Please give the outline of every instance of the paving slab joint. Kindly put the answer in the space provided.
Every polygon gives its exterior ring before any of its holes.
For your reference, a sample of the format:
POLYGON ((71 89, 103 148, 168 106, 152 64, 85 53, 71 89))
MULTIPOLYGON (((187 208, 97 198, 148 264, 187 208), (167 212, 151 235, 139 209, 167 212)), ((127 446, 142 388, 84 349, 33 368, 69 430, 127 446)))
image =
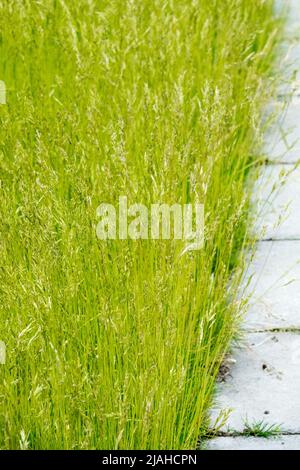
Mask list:
POLYGON ((294 166, 298 164, 294 162, 289 162, 278 160, 272 160, 266 159, 264 163, 265 166, 283 166, 281 165, 288 166, 294 166))
POLYGON ((272 327, 274 328, 270 328, 256 329, 246 328, 244 329, 244 333, 291 333, 300 334, 300 327, 272 327))
POLYGON ((232 431, 224 431, 212 432, 210 437, 205 437, 205 440, 208 441, 213 439, 217 437, 250 437, 248 438, 253 437, 264 439, 268 439, 276 437, 280 438, 282 436, 300 436, 300 432, 284 431, 283 430, 281 431, 275 435, 268 437, 252 435, 248 435, 250 434, 246 432, 232 431))
POLYGON ((297 241, 296 242, 300 241, 300 235, 299 237, 281 238, 277 238, 273 237, 260 239, 257 240, 257 244, 259 242, 293 242, 297 241))

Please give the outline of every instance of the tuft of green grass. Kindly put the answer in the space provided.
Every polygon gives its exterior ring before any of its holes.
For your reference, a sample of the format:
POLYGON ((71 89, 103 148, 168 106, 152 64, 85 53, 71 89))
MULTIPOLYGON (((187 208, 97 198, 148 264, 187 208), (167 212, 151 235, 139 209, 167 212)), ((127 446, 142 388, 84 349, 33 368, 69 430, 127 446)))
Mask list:
POLYGON ((0 365, 0 449, 192 449, 207 426, 216 375, 236 328, 244 305, 237 293, 243 270, 252 182, 245 183, 261 143, 260 112, 274 91, 270 77, 281 27, 273 12, 273 0, 46 0, 42 2, 2 0, 0 19, 0 79, 6 83, 6 105, 0 105, 0 339, 6 343, 6 365, 0 365), (116 204, 120 195, 128 196, 128 203, 203 203, 205 207, 205 249, 179 255, 185 246, 181 240, 125 240, 99 241, 96 236, 96 209, 101 202, 116 204))
POLYGON ((243 432, 243 435, 247 436, 251 436, 267 438, 273 437, 278 435, 281 433, 281 429, 280 425, 274 424, 269 424, 267 423, 263 420, 259 421, 254 421, 254 422, 250 424, 246 421, 243 432))

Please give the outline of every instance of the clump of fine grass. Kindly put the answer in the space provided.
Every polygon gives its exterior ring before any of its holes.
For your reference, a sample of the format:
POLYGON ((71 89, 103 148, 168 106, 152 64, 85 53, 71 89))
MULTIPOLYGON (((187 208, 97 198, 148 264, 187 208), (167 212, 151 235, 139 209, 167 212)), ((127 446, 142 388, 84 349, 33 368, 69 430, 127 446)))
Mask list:
POLYGON ((6 83, 7 104, 0 107, 0 178, 1 190, 0 261, 0 339, 6 343, 7 361, 0 368, 0 448, 5 449, 25 448, 32 449, 125 449, 193 449, 207 422, 207 411, 211 403, 215 378, 236 326, 241 307, 236 294, 243 266, 241 253, 246 240, 249 194, 244 185, 259 138, 260 109, 272 91, 267 85, 279 31, 271 0, 191 0, 103 0, 48 0, 41 2, 2 0, 0 20, 0 79, 6 83), (205 203, 205 249, 179 255, 184 247, 182 241, 131 240, 99 241, 95 235, 96 209, 101 202, 116 204, 120 195, 126 195, 129 203, 205 203))
POLYGON ((259 421, 254 421, 253 423, 245 422, 244 430, 243 431, 243 435, 247 436, 251 436, 267 438, 273 437, 279 435, 281 432, 281 427, 277 424, 271 424, 267 423, 263 420, 259 421))

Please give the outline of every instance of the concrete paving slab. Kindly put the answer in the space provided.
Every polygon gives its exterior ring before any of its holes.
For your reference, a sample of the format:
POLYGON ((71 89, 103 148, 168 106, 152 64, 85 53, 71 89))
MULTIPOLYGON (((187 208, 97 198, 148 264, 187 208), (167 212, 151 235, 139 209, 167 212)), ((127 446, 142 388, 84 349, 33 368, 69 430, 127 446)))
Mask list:
POLYGON ((285 40, 281 46, 279 53, 278 74, 279 84, 278 93, 277 93, 281 100, 284 96, 295 97, 300 96, 300 44, 298 40, 289 39, 291 40, 285 40))
POLYGON ((219 383, 217 388, 216 405, 211 411, 211 426, 213 427, 215 421, 221 410, 233 410, 222 430, 226 431, 231 430, 243 432, 246 421, 251 425, 255 422, 264 422, 271 425, 277 424, 281 426, 281 430, 293 433, 300 433, 300 334, 294 333, 248 333, 243 347, 235 351, 233 355, 236 361, 227 377, 225 382, 219 383))
MULTIPOLYGON (((266 134, 264 148, 264 152, 267 156, 268 160, 276 162, 295 163, 300 160, 300 97, 298 96, 293 98, 292 102, 288 106, 283 102, 276 102, 270 107, 270 111, 275 113, 278 116, 266 134)), ((300 70, 300 55, 299 57, 299 72, 300 70)), ((300 80, 299 82, 299 93, 300 91, 300 80)))
MULTIPOLYGON (((298 0, 275 0, 275 11, 282 16, 282 13, 286 13, 286 19, 284 31, 284 37, 286 41, 299 41, 300 21, 300 5, 298 0)), ((278 93, 280 96, 289 94, 293 92, 298 95, 300 95, 300 89, 299 76, 298 72, 294 78, 293 83, 289 82, 292 76, 290 73, 290 65, 284 62, 280 68, 281 73, 284 69, 284 72, 281 76, 283 83, 279 87, 278 93), (286 78, 290 79, 288 83, 284 81, 286 78)), ((297 50, 295 50, 295 54, 297 54, 297 50)))
POLYGON ((300 239, 300 167, 296 168, 289 165, 268 165, 263 168, 260 176, 256 184, 256 190, 254 191, 253 204, 254 208, 257 212, 258 218, 254 228, 255 233, 261 238, 266 239, 300 239))
POLYGON ((209 450, 300 450, 300 435, 285 435, 273 438, 243 437, 218 437, 211 440, 207 442, 206 449, 209 450))
POLYGON ((249 307, 245 319, 244 328, 252 330, 259 330, 279 328, 291 329, 292 328, 300 328, 300 241, 281 241, 279 242, 262 242, 258 243, 256 252, 247 271, 244 284, 246 287, 245 295, 250 295, 249 307))
POLYGON ((284 6, 287 14, 286 20, 285 35, 289 37, 293 35, 294 36, 299 34, 300 16, 300 6, 298 0, 275 0, 275 11, 281 15, 284 6))

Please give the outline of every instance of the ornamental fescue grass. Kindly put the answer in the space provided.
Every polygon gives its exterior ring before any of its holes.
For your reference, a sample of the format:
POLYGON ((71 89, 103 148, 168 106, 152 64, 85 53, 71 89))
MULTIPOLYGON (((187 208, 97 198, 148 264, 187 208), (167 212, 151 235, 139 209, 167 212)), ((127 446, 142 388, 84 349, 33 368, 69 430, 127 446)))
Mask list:
POLYGON ((193 449, 206 431, 216 375, 236 329, 243 305, 237 294, 244 264, 251 186, 248 171, 259 159, 261 109, 272 94, 271 71, 280 29, 272 0, 44 0, 1 0, 0 5, 0 78, 6 84, 6 104, 0 105, 0 340, 6 343, 6 363, 0 366, 0 449, 193 449), (185 251, 185 240, 99 240, 96 235, 96 207, 103 202, 116 205, 120 195, 128 196, 128 203, 203 203, 205 207, 205 246, 199 251, 185 251))

